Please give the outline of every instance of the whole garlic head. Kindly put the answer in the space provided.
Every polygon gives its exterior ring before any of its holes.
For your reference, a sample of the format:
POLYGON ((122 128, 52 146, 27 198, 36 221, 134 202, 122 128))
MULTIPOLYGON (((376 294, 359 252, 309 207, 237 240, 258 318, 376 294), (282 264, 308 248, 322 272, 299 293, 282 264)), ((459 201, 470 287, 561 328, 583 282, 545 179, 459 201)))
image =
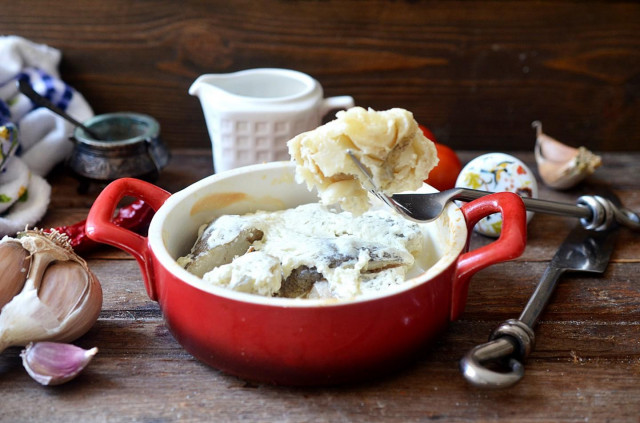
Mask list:
POLYGON ((24 346, 31 342, 46 341, 69 342, 85 334, 98 318, 102 305, 102 290, 99 282, 84 260, 72 251, 67 237, 56 232, 46 233, 36 230, 28 230, 19 234, 17 239, 5 237, 0 241, 1 262, 18 270, 8 271, 6 266, 0 277, 0 301, 10 298, 5 304, 0 302, 0 352, 11 346, 24 346))

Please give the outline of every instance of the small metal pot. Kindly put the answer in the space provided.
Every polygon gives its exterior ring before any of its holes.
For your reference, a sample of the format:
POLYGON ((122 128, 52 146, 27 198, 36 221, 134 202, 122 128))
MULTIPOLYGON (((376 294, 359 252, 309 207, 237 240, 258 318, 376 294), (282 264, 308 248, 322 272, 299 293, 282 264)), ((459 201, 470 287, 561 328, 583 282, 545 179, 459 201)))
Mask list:
POLYGON ((68 164, 76 174, 83 178, 101 181, 108 181, 123 177, 137 177, 145 179, 155 179, 162 168, 166 166, 169 160, 169 152, 160 137, 160 126, 155 119, 147 115, 129 112, 97 115, 83 123, 103 139, 98 141, 80 127, 75 128, 73 137, 76 143, 68 164))

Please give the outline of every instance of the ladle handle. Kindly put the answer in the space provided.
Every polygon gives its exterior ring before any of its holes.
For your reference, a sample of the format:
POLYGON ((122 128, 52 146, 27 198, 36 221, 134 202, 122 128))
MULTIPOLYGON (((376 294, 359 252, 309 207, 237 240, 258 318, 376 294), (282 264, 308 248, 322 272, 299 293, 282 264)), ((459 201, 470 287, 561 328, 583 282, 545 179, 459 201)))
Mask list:
MULTIPOLYGON (((640 215, 626 208, 620 207, 604 197, 596 195, 585 195, 578 198, 576 204, 570 204, 528 197, 521 197, 528 211, 579 218, 582 225, 588 230, 601 230, 608 229, 614 222, 633 230, 640 231, 640 215)), ((452 200, 472 201, 492 192, 463 188, 455 188, 449 191, 453 192, 452 200)))
POLYGON ((531 352, 535 340, 535 336, 532 328, 519 320, 511 319, 504 322, 492 333, 489 342, 476 346, 466 354, 460 362, 460 369, 464 376, 472 385, 483 388, 504 388, 512 386, 521 380, 524 375, 524 367, 523 362, 526 356, 531 352), (493 369, 497 365, 507 366, 508 371, 498 371, 493 369))
POLYGON ((76 126, 81 128, 93 138, 96 140, 103 140, 101 136, 96 133, 92 130, 81 123, 46 98, 37 93, 30 84, 27 79, 22 78, 18 80, 18 87, 19 91, 30 99, 33 103, 46 108, 70 122, 76 126))
MULTIPOLYGON (((527 197, 523 196, 522 198, 527 211, 566 216, 589 219, 591 215, 590 209, 586 206, 563 203, 558 202, 527 197)), ((470 201, 491 193, 492 192, 463 188, 455 188, 455 194, 452 199, 457 200, 470 201)))
POLYGON ((544 273, 535 290, 518 319, 510 319, 504 322, 493 331, 488 342, 475 347, 464 356, 460 363, 460 369, 466 380, 475 386, 485 388, 504 388, 509 387, 521 380, 524 375, 524 367, 522 363, 532 350, 535 342, 535 335, 533 328, 555 289, 564 270, 554 267, 548 267, 544 273), (497 364, 508 367, 508 371, 496 371, 490 368, 497 364))

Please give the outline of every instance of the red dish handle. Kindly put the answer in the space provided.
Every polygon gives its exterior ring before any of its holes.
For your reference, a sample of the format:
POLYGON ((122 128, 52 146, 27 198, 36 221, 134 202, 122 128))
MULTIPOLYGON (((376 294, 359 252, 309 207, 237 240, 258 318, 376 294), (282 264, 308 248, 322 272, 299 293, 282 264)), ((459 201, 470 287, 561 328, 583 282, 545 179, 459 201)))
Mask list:
POLYGON ((147 237, 142 236, 134 232, 116 225, 111 221, 120 200, 126 196, 131 196, 142 200, 156 211, 160 208, 171 194, 157 186, 141 180, 130 178, 122 178, 112 182, 101 192, 90 209, 85 226, 86 232, 89 238, 95 241, 111 245, 126 251, 135 257, 141 269, 146 290, 152 300, 157 301, 156 293, 151 281, 153 280, 152 259, 149 249, 147 237))
POLYGON ((471 276, 477 272, 493 264, 513 259, 521 255, 526 245, 526 211, 523 201, 517 194, 510 192, 501 192, 485 196, 462 206, 461 210, 465 218, 468 231, 467 246, 475 224, 483 218, 494 213, 501 213, 503 222, 500 236, 496 241, 471 251, 461 254, 458 259, 455 277, 453 281, 452 302, 450 318, 454 321, 462 312, 467 300, 468 287, 471 276))

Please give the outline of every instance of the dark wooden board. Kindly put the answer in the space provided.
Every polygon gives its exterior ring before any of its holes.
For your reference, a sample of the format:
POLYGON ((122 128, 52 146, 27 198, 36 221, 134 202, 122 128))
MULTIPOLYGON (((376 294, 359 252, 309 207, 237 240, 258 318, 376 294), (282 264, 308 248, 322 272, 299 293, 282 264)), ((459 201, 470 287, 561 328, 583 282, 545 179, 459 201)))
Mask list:
POLYGON ((400 107, 413 111, 418 120, 431 128, 439 140, 457 149, 527 150, 533 147, 534 133, 529 124, 540 119, 549 134, 572 145, 584 145, 594 150, 640 150, 640 4, 633 1, 598 2, 554 1, 395 1, 391 0, 269 1, 232 0, 145 1, 115 0, 105 2, 32 0, 5 2, 0 19, 2 34, 15 34, 62 50, 62 77, 84 94, 97 113, 131 110, 152 115, 160 121, 163 135, 169 146, 207 148, 209 140, 198 100, 188 95, 188 88, 197 76, 206 73, 223 73, 258 67, 282 67, 304 71, 322 82, 327 96, 352 95, 358 105, 380 109, 400 107))

